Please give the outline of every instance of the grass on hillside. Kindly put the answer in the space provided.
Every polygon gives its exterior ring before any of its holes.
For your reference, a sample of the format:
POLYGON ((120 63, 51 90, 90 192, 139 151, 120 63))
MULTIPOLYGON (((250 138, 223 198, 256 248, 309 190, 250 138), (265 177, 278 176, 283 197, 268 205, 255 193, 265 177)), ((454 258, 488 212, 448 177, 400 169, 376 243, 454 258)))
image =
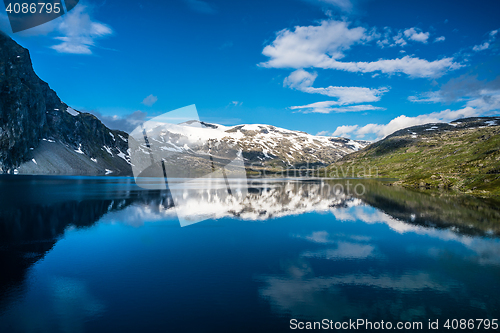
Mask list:
POLYGON ((416 139, 410 135, 391 137, 369 147, 365 150, 348 155, 324 170, 324 176, 337 177, 346 176, 384 178, 398 178, 397 184, 407 187, 418 188, 450 188, 475 195, 500 196, 500 126, 477 128, 435 133, 430 133, 420 136, 416 139))

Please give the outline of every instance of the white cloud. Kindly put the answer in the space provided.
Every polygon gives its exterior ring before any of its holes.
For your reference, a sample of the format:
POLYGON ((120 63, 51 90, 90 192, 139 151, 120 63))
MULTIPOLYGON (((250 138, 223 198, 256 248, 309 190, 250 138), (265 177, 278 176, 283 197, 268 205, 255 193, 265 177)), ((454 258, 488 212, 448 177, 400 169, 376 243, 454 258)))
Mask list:
MULTIPOLYGON (((387 47, 393 47, 398 46, 402 47, 406 46, 410 42, 418 42, 422 43, 427 44, 430 34, 429 32, 422 32, 422 30, 418 28, 414 27, 403 30, 395 31, 388 27, 384 27, 383 32, 380 36, 381 38, 377 41, 377 45, 382 48, 387 47)), ((435 39, 434 42, 440 42, 445 40, 444 35, 435 39)))
POLYGON ((208 3, 204 1, 200 0, 185 0, 185 1, 192 10, 202 13, 207 14, 215 14, 217 11, 208 3))
POLYGON ((284 79, 283 85, 291 88, 299 90, 303 90, 311 87, 317 77, 317 73, 310 73, 302 69, 298 69, 290 74, 289 76, 284 79))
POLYGON ((318 88, 308 87, 303 91, 310 93, 316 93, 332 97, 338 98, 337 104, 339 105, 353 104, 357 103, 374 102, 379 101, 382 94, 388 91, 388 89, 384 87, 377 89, 362 87, 350 87, 334 86, 330 86, 326 88, 318 88))
POLYGON ((492 43, 495 39, 498 32, 498 30, 493 30, 488 34, 489 36, 488 40, 479 45, 475 45, 473 48, 473 51, 479 52, 487 49, 491 46, 492 43))
POLYGON ((50 47, 61 53, 84 54, 92 54, 91 47, 95 45, 95 39, 107 36, 113 33, 112 29, 107 25, 92 20, 86 11, 87 7, 81 5, 76 7, 68 13, 61 17, 61 21, 56 28, 58 32, 63 34, 64 36, 55 37, 56 40, 62 41, 62 43, 50 47))
POLYGON ((444 58, 430 62, 424 59, 416 58, 409 56, 404 56, 406 57, 395 59, 383 59, 372 62, 340 62, 332 61, 330 69, 331 68, 353 72, 361 72, 363 73, 379 71, 385 74, 403 73, 413 77, 420 77, 425 78, 438 77, 442 76, 445 72, 457 69, 464 66, 453 61, 453 58, 444 58))
POLYGON ((392 29, 388 27, 384 27, 383 29, 383 33, 382 33, 378 35, 378 39, 376 43, 379 47, 383 48, 386 46, 393 46, 391 40, 393 37, 390 36, 393 34, 392 29))
MULTIPOLYGON (((407 43, 403 36, 403 33, 399 32, 396 36, 393 37, 394 43, 395 44, 401 46, 405 46, 407 43)), ((395 45, 390 45, 393 46, 395 45)))
MULTIPOLYGON (((284 85, 307 93, 320 94, 337 98, 337 101, 325 102, 319 102, 322 103, 330 103, 330 105, 341 105, 361 103, 372 102, 379 101, 382 95, 389 90, 387 87, 382 87, 377 89, 362 87, 353 87, 331 86, 324 88, 313 88, 312 85, 318 74, 314 73, 310 73, 302 69, 298 69, 290 74, 284 81, 284 85)), ((303 107, 291 107, 294 108, 305 108, 303 107)))
POLYGON ((156 103, 158 99, 157 97, 151 94, 145 98, 144 99, 141 103, 147 106, 151 106, 156 103))
POLYGON ((475 45, 473 48, 473 50, 477 52, 480 51, 488 49, 490 45, 488 42, 484 42, 483 44, 479 45, 475 45))
POLYGON ((284 85, 307 93, 320 94, 337 98, 335 101, 323 101, 301 106, 292 106, 291 109, 306 113, 329 113, 334 112, 338 113, 349 112, 356 112, 372 110, 382 110, 383 108, 370 105, 348 105, 351 104, 374 102, 379 101, 382 95, 389 90, 387 87, 378 88, 354 87, 330 86, 325 88, 314 88, 312 85, 317 77, 317 73, 310 73, 302 69, 298 69, 290 74, 284 81, 284 85))
POLYGON ((337 127, 337 128, 332 135, 333 136, 340 136, 342 137, 346 135, 350 134, 356 130, 357 130, 359 126, 357 125, 344 125, 337 127))
POLYGON ((344 57, 344 52, 348 50, 353 44, 361 44, 371 39, 370 35, 366 33, 366 29, 362 27, 349 28, 349 22, 330 20, 323 20, 320 25, 312 26, 296 26, 294 31, 284 29, 278 32, 275 40, 264 48, 262 53, 272 59, 260 65, 265 67, 284 68, 303 68, 312 67, 329 68, 328 63, 333 59, 340 59, 344 57))
MULTIPOLYGON (((278 32, 275 40, 264 48, 262 53, 271 59, 259 65, 270 68, 316 68, 331 69, 362 73, 374 72, 379 71, 385 74, 403 73, 413 77, 438 77, 449 71, 457 69, 464 66, 453 61, 453 58, 444 58, 433 61, 407 56, 396 59, 382 59, 371 62, 343 62, 339 60, 345 57, 345 53, 355 44, 364 44, 381 36, 373 31, 368 32, 364 27, 349 28, 349 22, 325 20, 315 26, 296 26, 294 30, 285 29, 278 32)), ((423 41, 427 33, 421 33, 412 28, 416 33, 409 36, 415 40, 423 41)), ((399 43, 407 43, 402 39, 399 43)))
POLYGON ((415 41, 423 43, 427 43, 427 41, 429 37, 429 32, 422 32, 420 29, 416 28, 409 28, 404 31, 404 35, 409 39, 415 41))
POLYGON ((338 101, 326 101, 322 102, 318 102, 302 106, 292 106, 291 109, 293 110, 297 110, 304 113, 323 113, 325 114, 335 112, 335 113, 356 112, 376 110, 385 110, 385 108, 379 107, 374 106, 369 104, 357 105, 334 107, 334 105, 338 105, 338 101))
MULTIPOLYGON (((393 119, 387 124, 368 124, 362 127, 358 127, 349 131, 343 130, 343 135, 348 137, 355 136, 358 138, 369 136, 375 136, 375 139, 381 139, 391 134, 400 129, 423 124, 430 123, 441 122, 442 117, 438 116, 440 115, 434 117, 430 115, 421 115, 414 117, 409 117, 402 115, 393 119)), ((337 135, 337 129, 334 133, 334 135, 337 135)), ((458 117, 453 117, 453 119, 449 119, 450 121, 458 117)))
POLYGON ((383 125, 377 124, 369 124, 359 128, 356 132, 356 136, 361 137, 368 135, 375 135, 376 139, 381 139, 393 133, 398 130, 413 126, 431 123, 448 122, 460 118, 478 116, 480 113, 475 109, 467 106, 466 108, 454 111, 450 110, 446 110, 434 113, 421 115, 413 117, 409 117, 402 115, 393 119, 387 124, 383 125))
POLYGON ((419 96, 409 96, 408 99, 409 101, 417 103, 436 103, 441 102, 444 100, 443 99, 440 92, 438 91, 434 91, 436 92, 428 92, 424 93, 419 96))

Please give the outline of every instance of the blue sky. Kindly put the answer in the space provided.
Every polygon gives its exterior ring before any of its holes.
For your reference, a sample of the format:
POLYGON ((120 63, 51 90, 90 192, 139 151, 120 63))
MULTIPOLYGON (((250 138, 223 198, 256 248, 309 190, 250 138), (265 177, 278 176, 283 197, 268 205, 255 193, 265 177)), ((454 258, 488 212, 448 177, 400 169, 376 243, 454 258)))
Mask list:
POLYGON ((108 126, 130 130, 140 121, 191 104, 196 104, 201 119, 222 124, 263 123, 314 134, 345 136, 362 139, 379 139, 403 127, 430 122, 449 121, 466 116, 496 115, 500 109, 500 20, 500 1, 472 1, 297 0, 275 1, 178 0, 160 1, 82 1, 69 13, 53 21, 21 33, 12 34, 6 16, 0 15, 0 28, 30 51, 35 72, 55 90, 64 102, 76 109, 98 114, 108 126))

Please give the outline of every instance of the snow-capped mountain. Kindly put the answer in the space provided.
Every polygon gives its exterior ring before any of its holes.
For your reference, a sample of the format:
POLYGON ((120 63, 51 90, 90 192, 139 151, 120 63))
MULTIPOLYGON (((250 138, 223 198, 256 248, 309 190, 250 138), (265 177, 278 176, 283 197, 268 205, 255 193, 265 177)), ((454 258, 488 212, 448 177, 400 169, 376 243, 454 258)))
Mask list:
POLYGON ((369 144, 365 141, 357 141, 344 138, 339 138, 311 135, 304 132, 289 130, 265 124, 252 124, 228 126, 192 120, 178 124, 171 124, 151 121, 131 133, 129 140, 132 156, 131 161, 141 172, 149 168, 158 170, 162 175, 160 161, 170 170, 181 176, 188 176, 186 172, 201 174, 209 173, 214 164, 221 166, 227 165, 238 156, 244 161, 244 168, 252 170, 286 168, 308 168, 327 165, 350 153, 358 150, 369 144), (153 163, 149 156, 153 156, 153 163), (153 168, 149 167, 156 163, 153 168))
POLYGON ((350 153, 358 150, 370 144, 365 141, 357 141, 345 138, 321 136, 312 135, 304 132, 289 130, 269 125, 262 124, 240 125, 228 127, 220 125, 203 123, 204 126, 212 126, 224 133, 224 138, 232 143, 238 144, 243 151, 243 156, 247 164, 255 166, 282 166, 286 167, 290 166, 313 165, 326 165, 331 163, 350 153))

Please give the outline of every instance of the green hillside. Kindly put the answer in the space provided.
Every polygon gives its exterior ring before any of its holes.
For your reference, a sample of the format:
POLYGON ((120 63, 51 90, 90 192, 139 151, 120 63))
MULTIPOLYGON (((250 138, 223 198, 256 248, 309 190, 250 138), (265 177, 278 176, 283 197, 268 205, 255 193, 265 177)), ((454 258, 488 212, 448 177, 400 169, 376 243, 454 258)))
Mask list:
POLYGON ((500 118, 494 117, 483 118, 470 118, 457 120, 449 124, 430 124, 412 127, 398 131, 382 140, 371 145, 355 153, 350 154, 322 171, 321 176, 337 177, 396 178, 395 183, 406 187, 431 189, 436 188, 446 188, 481 196, 500 196, 500 118))

